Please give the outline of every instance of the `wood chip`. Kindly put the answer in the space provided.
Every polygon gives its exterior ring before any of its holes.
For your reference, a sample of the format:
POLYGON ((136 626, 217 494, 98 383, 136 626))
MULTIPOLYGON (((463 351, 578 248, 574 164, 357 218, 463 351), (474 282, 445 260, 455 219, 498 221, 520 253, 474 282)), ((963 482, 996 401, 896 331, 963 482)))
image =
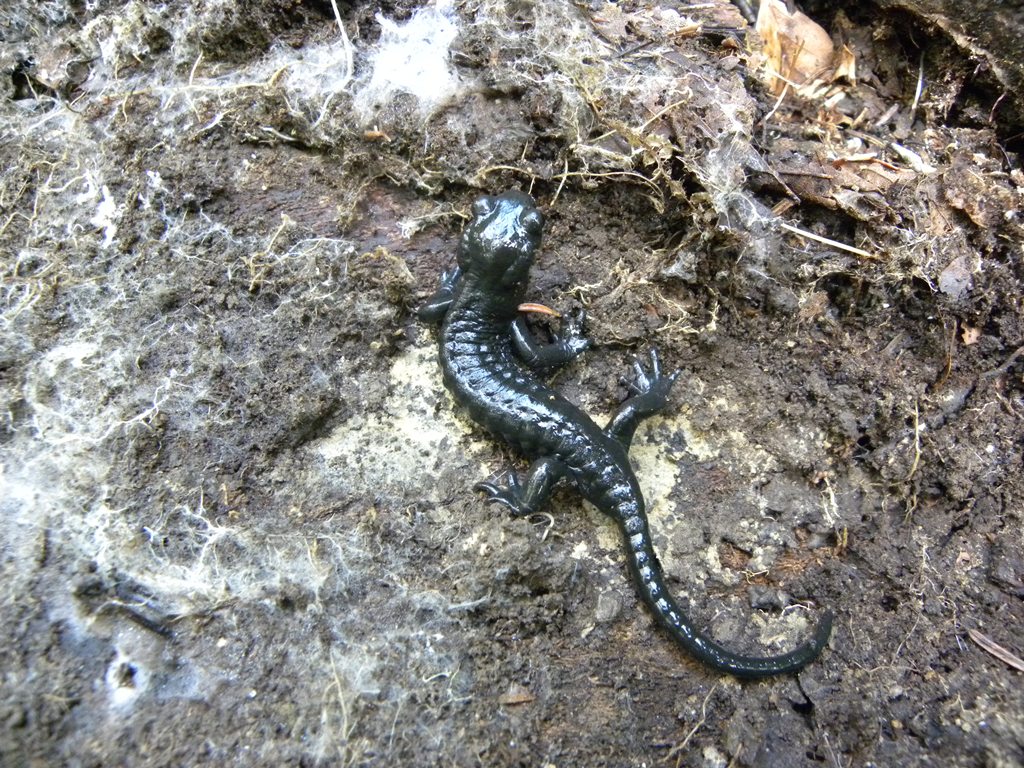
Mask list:
POLYGON ((1013 653, 1000 645, 984 634, 972 628, 968 630, 968 634, 973 641, 980 647, 1009 666, 1019 671, 1024 672, 1024 661, 1013 653))
POLYGON ((501 695, 498 700, 501 705, 514 705, 532 703, 536 698, 529 690, 520 685, 511 684, 507 693, 501 695))

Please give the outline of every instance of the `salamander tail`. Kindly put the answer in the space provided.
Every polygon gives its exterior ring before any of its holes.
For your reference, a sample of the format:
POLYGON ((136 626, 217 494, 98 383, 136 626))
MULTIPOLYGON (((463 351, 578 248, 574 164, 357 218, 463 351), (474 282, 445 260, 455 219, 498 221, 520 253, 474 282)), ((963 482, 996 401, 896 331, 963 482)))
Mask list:
POLYGON ((625 536, 631 574, 642 598, 658 620, 683 648, 703 663, 717 670, 743 678, 760 678, 796 672, 818 657, 831 636, 832 614, 827 611, 822 617, 813 639, 788 653, 769 657, 746 656, 731 652, 702 634, 670 595, 664 582, 664 576, 653 547, 649 529, 643 509, 628 509, 619 519, 625 536))

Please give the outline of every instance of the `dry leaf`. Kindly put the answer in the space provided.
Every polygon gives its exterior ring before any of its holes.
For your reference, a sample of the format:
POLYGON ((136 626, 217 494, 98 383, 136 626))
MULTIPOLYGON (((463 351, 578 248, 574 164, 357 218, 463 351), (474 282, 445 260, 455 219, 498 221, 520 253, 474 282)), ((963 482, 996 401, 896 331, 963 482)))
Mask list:
MULTIPOLYGON (((799 95, 811 96, 825 83, 831 81, 837 73, 834 46, 828 33, 819 25, 801 12, 789 13, 783 0, 762 0, 755 28, 763 40, 767 68, 775 77, 771 89, 777 94, 781 93, 787 85, 793 86, 799 95)), ((850 50, 846 48, 840 62, 844 77, 850 77, 851 72, 856 74, 850 50)))
POLYGON ((832 79, 834 80, 845 79, 852 84, 856 84, 856 60, 853 51, 845 43, 836 55, 836 63, 832 79))
POLYGON ((938 286, 941 291, 954 299, 958 299, 972 287, 973 282, 969 262, 965 256, 957 256, 940 273, 938 279, 938 286))

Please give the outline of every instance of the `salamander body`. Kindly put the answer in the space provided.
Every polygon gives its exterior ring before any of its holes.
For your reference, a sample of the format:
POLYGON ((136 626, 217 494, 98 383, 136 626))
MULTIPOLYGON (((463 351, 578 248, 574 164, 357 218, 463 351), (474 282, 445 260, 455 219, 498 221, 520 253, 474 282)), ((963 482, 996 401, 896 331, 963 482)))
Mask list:
POLYGON ((440 323, 440 360, 445 385, 476 422, 506 441, 533 462, 524 480, 511 477, 506 487, 484 482, 475 487, 521 516, 538 511, 559 479, 571 481, 585 498, 618 524, 625 540, 629 570, 640 595, 659 622, 681 646, 710 667, 745 678, 757 678, 798 671, 817 657, 830 636, 831 614, 825 613, 812 641, 782 655, 767 657, 744 656, 731 652, 701 633, 669 594, 653 546, 642 493, 628 458, 628 446, 641 419, 663 410, 679 371, 663 376, 655 351, 647 368, 636 361, 632 394, 603 430, 589 416, 545 384, 534 372, 566 363, 588 347, 576 321, 563 322, 563 335, 545 346, 534 341, 519 311, 545 222, 530 196, 514 190, 494 197, 482 197, 473 204, 473 219, 461 235, 457 269, 442 275, 441 286, 420 310, 421 319, 440 323))

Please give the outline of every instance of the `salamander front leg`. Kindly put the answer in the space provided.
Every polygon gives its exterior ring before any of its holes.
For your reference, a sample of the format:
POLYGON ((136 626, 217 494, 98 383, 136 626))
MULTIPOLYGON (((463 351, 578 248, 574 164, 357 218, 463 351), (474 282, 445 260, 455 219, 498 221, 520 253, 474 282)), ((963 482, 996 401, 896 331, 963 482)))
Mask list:
POLYGON ((604 430, 606 435, 616 440, 628 449, 638 425, 645 418, 661 411, 667 406, 670 391, 682 371, 677 370, 667 376, 662 375, 657 351, 652 349, 650 355, 650 375, 646 371, 638 359, 634 360, 635 381, 626 383, 634 395, 624 402, 604 430))
POLYGON ((563 463, 553 456, 535 460, 528 471, 525 481, 522 485, 514 473, 510 473, 507 487, 503 488, 493 483, 482 482, 475 485, 474 490, 482 491, 488 494, 488 501, 498 503, 508 507, 515 516, 526 516, 534 513, 544 504, 555 484, 564 476, 566 469, 563 463))
POLYGON ((534 339, 523 317, 516 318, 511 327, 511 337, 516 354, 524 363, 533 368, 553 368, 561 366, 571 361, 589 347, 589 341, 583 336, 582 328, 586 313, 582 312, 575 316, 562 316, 560 333, 554 336, 551 343, 541 344, 534 339))
POLYGON ((441 276, 441 283, 438 289, 417 311, 418 318, 426 322, 439 323, 447 312, 453 300, 456 286, 461 276, 461 271, 458 266, 452 270, 443 272, 441 276))

